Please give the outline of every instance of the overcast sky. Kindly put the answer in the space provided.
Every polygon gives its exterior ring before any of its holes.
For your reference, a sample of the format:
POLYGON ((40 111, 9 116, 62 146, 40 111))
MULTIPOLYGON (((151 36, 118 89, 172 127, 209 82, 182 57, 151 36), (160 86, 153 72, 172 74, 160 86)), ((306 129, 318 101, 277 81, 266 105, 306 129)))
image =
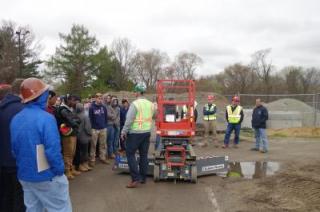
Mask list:
POLYGON ((101 44, 110 44, 114 38, 123 37, 128 37, 138 49, 145 50, 155 48, 167 52, 172 59, 179 51, 188 51, 196 53, 203 59, 204 63, 197 74, 213 74, 222 70, 226 66, 238 62, 245 64, 251 60, 250 55, 257 50, 268 48, 273 48, 270 57, 278 69, 287 65, 320 66, 320 0, 314 0, 116 0, 112 1, 100 0, 29 0, 0 0, 0 18, 4 20, 11 20, 20 25, 29 25, 35 33, 43 48, 41 56, 44 60, 54 53, 56 47, 59 43, 58 32, 68 33, 73 23, 85 25, 98 39, 101 44))

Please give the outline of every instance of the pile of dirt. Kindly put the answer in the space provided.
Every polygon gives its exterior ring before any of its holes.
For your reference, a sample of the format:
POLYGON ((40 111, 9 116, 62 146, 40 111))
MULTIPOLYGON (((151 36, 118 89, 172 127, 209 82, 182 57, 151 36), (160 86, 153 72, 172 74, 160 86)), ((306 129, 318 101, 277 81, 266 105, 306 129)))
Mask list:
POLYGON ((268 129, 268 135, 274 137, 294 137, 311 138, 316 138, 320 137, 320 128, 291 128, 289 129, 268 129))
POLYGON ((289 98, 285 98, 266 104, 266 107, 271 111, 291 111, 308 112, 313 112, 313 108, 305 103, 301 101, 294 99, 289 98))
POLYGON ((294 164, 285 171, 275 176, 266 179, 256 184, 259 189, 254 193, 244 197, 247 203, 249 208, 254 208, 259 207, 260 210, 265 211, 320 211, 320 161, 316 162, 318 163, 301 165, 297 168, 294 164))

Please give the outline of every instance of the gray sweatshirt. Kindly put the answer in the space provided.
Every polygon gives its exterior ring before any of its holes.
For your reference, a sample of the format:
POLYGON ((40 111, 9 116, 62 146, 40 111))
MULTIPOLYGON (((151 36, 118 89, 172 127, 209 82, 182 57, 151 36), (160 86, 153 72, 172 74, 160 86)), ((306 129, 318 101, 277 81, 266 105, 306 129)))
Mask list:
POLYGON ((106 104, 105 106, 107 110, 107 125, 114 125, 116 120, 116 112, 111 105, 112 104, 106 104))
MULTIPOLYGON (((133 133, 137 133, 138 134, 150 132, 152 130, 142 131, 138 131, 132 130, 130 129, 132 124, 134 121, 136 116, 137 110, 136 106, 132 103, 130 106, 126 116, 126 120, 123 128, 121 134, 133 133)), ((138 97, 138 99, 146 99, 143 96, 142 97, 138 97)), ((152 112, 155 114, 155 111, 152 112)), ((153 116, 154 118, 154 115, 153 116)))
POLYGON ((77 103, 76 108, 76 112, 78 116, 81 121, 79 126, 78 131, 77 137, 79 142, 83 144, 88 144, 91 139, 92 132, 91 125, 90 121, 88 116, 85 115, 84 108, 82 104, 81 103, 77 103))

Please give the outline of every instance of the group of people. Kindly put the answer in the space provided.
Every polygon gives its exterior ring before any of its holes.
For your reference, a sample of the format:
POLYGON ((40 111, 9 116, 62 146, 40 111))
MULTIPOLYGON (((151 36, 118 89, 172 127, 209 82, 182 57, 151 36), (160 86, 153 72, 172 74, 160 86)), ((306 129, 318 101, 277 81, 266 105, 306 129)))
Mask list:
POLYGON ((58 98, 54 91, 49 91, 49 96, 47 112, 51 113, 57 119, 57 125, 62 139, 62 151, 65 164, 65 174, 69 180, 73 179, 82 172, 90 171, 96 165, 96 158, 97 156, 102 164, 110 164, 109 159, 114 159, 119 149, 125 150, 124 139, 120 143, 120 131, 124 125, 126 114, 129 108, 129 103, 127 99, 123 99, 119 106, 118 97, 107 94, 103 95, 100 92, 81 103, 81 99, 74 95, 68 95, 58 98))
MULTIPOLYGON (((244 114, 243 109, 240 105, 240 99, 237 95, 232 98, 231 104, 226 107, 225 118, 227 122, 226 133, 225 131, 224 142, 221 148, 228 148, 231 135, 234 130, 234 140, 233 147, 238 149, 241 124, 244 118, 244 114)), ((268 110, 262 105, 261 100, 259 97, 256 101, 255 107, 252 114, 252 127, 254 130, 256 140, 255 145, 251 150, 255 151, 259 151, 263 153, 268 153, 268 142, 265 129, 266 129, 266 122, 268 119, 268 110)), ((208 95, 208 103, 204 105, 203 110, 203 121, 205 132, 206 145, 210 143, 210 138, 209 133, 212 132, 212 142, 214 143, 215 147, 219 147, 217 137, 216 123, 217 115, 217 107, 214 103, 216 97, 212 95, 208 95)))
POLYGON ((99 158, 102 163, 109 164, 108 159, 113 159, 117 151, 126 149, 125 138, 131 138, 126 134, 131 129, 131 125, 125 125, 126 115, 129 109, 129 103, 126 99, 122 100, 122 105, 118 105, 118 99, 114 96, 97 94, 89 100, 81 103, 80 98, 74 95, 67 95, 59 98, 54 91, 49 90, 49 85, 36 78, 16 79, 11 85, 1 86, 0 91, 1 95, 0 104, 0 137, 0 211, 45 211, 71 212, 72 208, 69 193, 69 181, 82 172, 90 171, 95 166, 96 146, 99 142, 99 158), (121 145, 119 146, 120 131, 124 126, 126 130, 122 135, 121 145))
MULTIPOLYGON (((131 178, 126 188, 134 188, 141 184, 145 184, 148 166, 148 153, 152 126, 156 111, 156 105, 144 97, 145 87, 140 85, 135 86, 134 93, 136 99, 131 104, 124 98, 120 106, 116 96, 97 94, 93 97, 82 102, 76 95, 68 95, 60 97, 53 91, 49 90, 49 86, 38 78, 16 79, 11 85, 0 86, 0 169, 0 211, 43 211, 45 208, 48 212, 52 211, 67 212, 72 211, 69 193, 69 180, 73 179, 82 172, 86 172, 94 168, 97 158, 104 164, 109 164, 108 159, 113 159, 118 151, 125 151, 127 157, 131 178), (136 156, 139 151, 139 162, 136 156)), ((244 116, 239 97, 235 96, 232 100, 232 104, 226 107, 226 119, 228 123, 223 148, 228 148, 231 131, 235 131, 234 147, 238 148, 239 140, 240 126, 244 116)), ((266 121, 268 117, 267 110, 261 104, 261 100, 257 99, 255 108, 253 112, 252 124, 256 134, 256 145, 252 150, 268 151, 267 141, 265 133, 266 121), (263 144, 259 145, 261 139, 263 144)), ((214 144, 217 145, 216 130, 217 107, 214 103, 215 99, 213 95, 208 95, 208 102, 203 109, 203 115, 205 130, 205 137, 209 142, 209 130, 213 133, 214 144)))

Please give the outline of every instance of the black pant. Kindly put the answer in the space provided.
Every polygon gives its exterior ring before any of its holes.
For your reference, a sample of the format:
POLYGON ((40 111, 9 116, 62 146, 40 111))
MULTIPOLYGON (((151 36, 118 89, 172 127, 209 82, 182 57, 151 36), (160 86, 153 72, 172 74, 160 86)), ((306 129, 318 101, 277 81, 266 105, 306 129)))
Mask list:
POLYGON ((9 168, 1 167, 0 170, 0 212, 24 212, 26 209, 24 205, 23 194, 22 186, 20 184, 17 178, 17 172, 15 168, 9 168))
POLYGON ((126 142, 126 154, 128 162, 130 173, 133 182, 134 181, 145 181, 146 179, 148 168, 148 153, 150 142, 150 133, 143 133, 139 134, 137 133, 135 134, 128 134, 128 136, 126 142), (135 156, 137 149, 139 152, 139 171, 138 168, 138 163, 135 156))
POLYGON ((75 166, 78 166, 83 163, 88 161, 88 155, 89 147, 89 143, 83 143, 78 140, 77 141, 76 152, 75 156, 74 161, 75 166))

